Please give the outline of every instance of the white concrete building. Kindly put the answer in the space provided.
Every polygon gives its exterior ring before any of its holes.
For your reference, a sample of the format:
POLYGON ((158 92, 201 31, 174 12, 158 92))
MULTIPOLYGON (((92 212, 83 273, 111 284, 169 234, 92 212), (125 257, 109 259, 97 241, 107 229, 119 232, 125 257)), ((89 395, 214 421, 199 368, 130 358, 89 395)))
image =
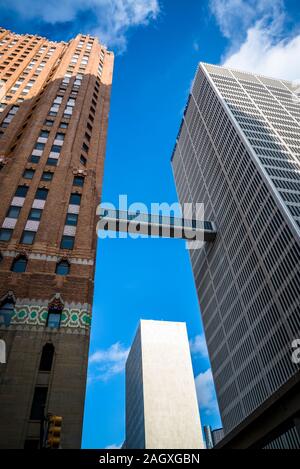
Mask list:
POLYGON ((142 320, 140 324, 126 364, 126 448, 131 449, 200 449, 204 448, 201 426, 187 332, 185 323, 150 321, 142 320))

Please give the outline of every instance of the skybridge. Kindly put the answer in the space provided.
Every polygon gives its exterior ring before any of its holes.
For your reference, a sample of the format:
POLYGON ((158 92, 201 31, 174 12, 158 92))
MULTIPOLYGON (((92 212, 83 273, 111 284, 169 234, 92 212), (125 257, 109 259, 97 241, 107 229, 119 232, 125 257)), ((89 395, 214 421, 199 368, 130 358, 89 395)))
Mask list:
POLYGON ((215 224, 209 221, 200 221, 195 219, 179 218, 160 215, 146 214, 138 212, 129 212, 117 210, 101 208, 97 214, 101 217, 97 229, 101 230, 127 233, 144 235, 154 237, 181 239, 189 241, 197 241, 212 242, 216 239, 217 232, 215 224))

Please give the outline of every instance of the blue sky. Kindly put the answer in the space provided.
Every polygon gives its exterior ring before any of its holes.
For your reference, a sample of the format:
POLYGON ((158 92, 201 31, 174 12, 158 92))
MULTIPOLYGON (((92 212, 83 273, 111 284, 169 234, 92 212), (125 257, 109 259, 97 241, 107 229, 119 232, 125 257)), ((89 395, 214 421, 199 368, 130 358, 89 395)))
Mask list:
MULTIPOLYGON (((50 0, 46 3, 35 0, 12 0, 8 2, 0 0, 0 25, 17 32, 40 34, 54 40, 68 40, 79 32, 99 35, 116 53, 104 182, 103 201, 117 203, 119 194, 127 194, 130 203, 176 202, 177 198, 170 163, 170 158, 191 84, 199 61, 224 64, 277 77, 300 79, 300 14, 297 0, 202 0, 68 0, 64 1, 50 0)), ((124 438, 124 363, 140 318, 186 321, 190 338, 202 423, 217 427, 221 424, 214 393, 209 363, 202 334, 200 315, 188 253, 182 241, 150 239, 137 240, 127 239, 99 241, 98 249, 88 387, 86 399, 83 444, 84 448, 101 448, 120 445, 124 438)))

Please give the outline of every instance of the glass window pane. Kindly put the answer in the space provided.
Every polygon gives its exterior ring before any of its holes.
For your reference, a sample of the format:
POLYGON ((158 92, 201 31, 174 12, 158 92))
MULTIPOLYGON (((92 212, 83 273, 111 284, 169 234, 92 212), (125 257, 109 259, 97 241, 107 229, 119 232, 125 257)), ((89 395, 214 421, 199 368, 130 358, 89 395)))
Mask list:
POLYGON ((58 329, 60 327, 61 313, 59 312, 49 312, 48 314, 47 327, 52 328, 58 329))
POLYGON ((78 220, 78 215, 76 214, 69 214, 71 213, 67 214, 66 221, 66 225, 71 226, 77 226, 78 220))
POLYGON ((23 174, 23 178, 30 179, 32 179, 34 175, 35 171, 31 169, 26 169, 28 170, 25 170, 23 174))
POLYGON ((70 236, 63 236, 62 238, 61 245, 61 249, 67 249, 72 250, 74 246, 74 242, 75 238, 70 236))
POLYGON ((36 193, 35 199, 41 200, 45 200, 47 199, 48 191, 47 189, 38 189, 36 193))
POLYGON ((20 213, 21 209, 21 207, 11 206, 8 211, 7 216, 8 218, 12 218, 17 219, 20 213))
POLYGON ((14 260, 12 266, 11 271, 17 273, 23 273, 26 271, 27 263, 27 258, 25 257, 19 257, 19 258, 14 260))
POLYGON ((10 240, 13 232, 13 230, 9 229, 1 229, 0 232, 0 241, 2 241, 6 242, 10 240))
POLYGON ((35 237, 36 233, 34 232, 28 231, 24 231, 22 235, 21 242, 22 244, 26 244, 30 245, 33 244, 35 237))
POLYGON ((29 220, 39 221, 41 218, 42 214, 42 210, 40 209, 31 209, 29 216, 29 220))
POLYGON ((49 181, 51 181, 53 178, 53 173, 49 172, 44 172, 42 175, 42 180, 49 181))
POLYGON ((71 194, 70 200, 70 204, 73 205, 80 205, 81 201, 81 195, 79 194, 71 194))

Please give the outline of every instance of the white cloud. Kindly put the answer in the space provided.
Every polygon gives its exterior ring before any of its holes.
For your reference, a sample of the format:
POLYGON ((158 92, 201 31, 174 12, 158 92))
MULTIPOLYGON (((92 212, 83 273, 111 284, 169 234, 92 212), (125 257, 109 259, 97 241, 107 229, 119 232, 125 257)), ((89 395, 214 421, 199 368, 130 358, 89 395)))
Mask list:
POLYGON ((120 449, 122 448, 122 444, 118 445, 117 444, 113 444, 111 445, 106 447, 105 449, 110 450, 115 450, 120 449))
POLYGON ((248 1, 242 0, 211 0, 211 9, 224 36, 230 40, 230 48, 223 60, 223 65, 228 67, 290 80, 297 80, 300 76, 300 35, 286 29, 287 17, 283 0, 252 0, 248 1))
POLYGON ((211 369, 208 369, 207 371, 198 375, 195 379, 196 388, 198 401, 200 409, 203 412, 207 415, 212 415, 210 414, 218 413, 218 404, 216 399, 213 378, 211 369))
POLYGON ((101 381, 105 382, 109 380, 115 376, 124 372, 126 362, 130 349, 126 349, 123 345, 118 342, 114 344, 106 350, 99 350, 90 356, 89 362, 90 364, 90 373, 88 381, 91 383, 95 381, 101 381))
POLYGON ((116 47, 123 51, 126 47, 127 42, 126 35, 129 29, 141 25, 146 25, 152 20, 156 19, 160 11, 159 0, 51 0, 44 2, 37 0, 31 0, 29 9, 28 3, 23 0, 11 0, 8 5, 9 9, 20 15, 22 19, 26 20, 35 19, 51 24, 55 24, 80 20, 82 13, 90 13, 92 27, 89 34, 98 36, 101 41, 111 47, 116 47))
POLYGON ((197 335, 195 338, 190 341, 190 348, 191 352, 193 355, 197 355, 203 357, 208 357, 208 352, 205 338, 204 334, 200 334, 202 335, 197 335))

